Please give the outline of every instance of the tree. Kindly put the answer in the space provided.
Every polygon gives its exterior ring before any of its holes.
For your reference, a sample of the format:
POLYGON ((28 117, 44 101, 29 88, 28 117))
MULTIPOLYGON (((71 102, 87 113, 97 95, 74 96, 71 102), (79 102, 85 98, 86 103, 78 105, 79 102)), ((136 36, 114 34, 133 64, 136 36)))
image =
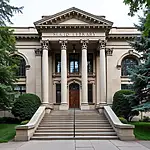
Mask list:
MULTIPOLYGON (((130 70, 131 78, 132 83, 133 81, 133 88, 135 92, 135 94, 131 96, 129 96, 130 100, 132 106, 135 106, 133 110, 144 111, 149 111, 150 109, 150 33, 149 31, 149 35, 145 37, 141 35, 141 36, 136 38, 133 42, 130 42, 131 46, 141 55, 140 60, 141 58, 141 64, 140 64, 133 69, 130 70), (136 105, 136 106, 134 105, 135 103, 136 105)), ((140 18, 140 25, 135 27, 137 27, 142 33, 145 29, 145 27, 144 25, 146 21, 146 18, 140 18)))
POLYGON ((129 15, 132 16, 134 16, 136 12, 137 14, 138 10, 143 10, 144 12, 145 17, 146 15, 146 20, 144 26, 145 26, 145 30, 143 31, 143 35, 148 36, 148 35, 150 31, 150 0, 124 0, 124 2, 127 6, 128 4, 130 9, 129 15))
POLYGON ((17 69, 16 60, 11 57, 10 56, 14 54, 17 51, 15 47, 15 38, 13 34, 13 30, 9 27, 6 27, 6 23, 12 24, 11 23, 11 17, 12 17, 14 13, 18 13, 21 12, 22 8, 23 7, 17 7, 11 6, 9 3, 11 2, 8 0, 0 0, 0 109, 4 109, 3 110, 9 107, 13 98, 14 93, 13 90, 13 84, 16 80, 17 79, 15 75, 16 69, 17 69))

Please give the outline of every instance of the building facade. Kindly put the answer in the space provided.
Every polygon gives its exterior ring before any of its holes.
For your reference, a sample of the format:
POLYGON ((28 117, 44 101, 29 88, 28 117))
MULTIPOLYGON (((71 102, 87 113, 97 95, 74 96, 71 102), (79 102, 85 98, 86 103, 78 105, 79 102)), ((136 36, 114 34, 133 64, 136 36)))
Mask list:
POLYGON ((128 69, 139 63, 138 55, 129 44, 128 41, 133 39, 140 34, 135 28, 116 27, 112 27, 113 23, 110 21, 106 20, 105 16, 97 16, 73 7, 59 13, 49 16, 44 16, 38 21, 34 23, 35 27, 22 27, 14 28, 14 33, 17 40, 16 47, 18 51, 17 55, 22 58, 18 75, 21 77, 16 84, 15 90, 21 93, 33 93, 39 96, 45 105, 49 105, 55 109, 64 110, 68 110, 69 108, 92 109, 106 105, 111 105, 112 103, 114 93, 121 89, 126 89, 130 83, 128 76, 128 69))

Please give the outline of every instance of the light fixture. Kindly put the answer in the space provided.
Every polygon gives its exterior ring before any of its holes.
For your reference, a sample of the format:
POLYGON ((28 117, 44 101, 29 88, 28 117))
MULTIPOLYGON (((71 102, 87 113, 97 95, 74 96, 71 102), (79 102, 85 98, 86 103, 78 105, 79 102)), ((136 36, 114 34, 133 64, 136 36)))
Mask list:
POLYGON ((75 45, 74 43, 73 45, 73 53, 75 53, 76 52, 75 45))

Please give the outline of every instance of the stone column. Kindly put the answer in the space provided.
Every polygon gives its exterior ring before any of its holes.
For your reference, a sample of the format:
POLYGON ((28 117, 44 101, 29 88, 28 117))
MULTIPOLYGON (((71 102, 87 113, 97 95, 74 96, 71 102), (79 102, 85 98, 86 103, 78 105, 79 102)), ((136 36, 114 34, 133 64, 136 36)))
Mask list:
POLYGON ((87 45, 88 41, 81 41, 82 45, 82 99, 81 106, 81 110, 84 110, 89 109, 88 100, 88 79, 87 64, 87 45))
POLYGON ((98 42, 100 42, 99 50, 100 52, 100 107, 106 105, 107 101, 106 100, 106 61, 105 52, 106 42, 107 41, 103 40, 98 42))
POLYGON ((68 106, 67 95, 67 55, 66 53, 67 47, 66 43, 67 45, 67 41, 60 41, 61 47, 61 101, 60 110, 68 110, 68 106))
POLYGON ((48 64, 48 53, 49 41, 45 40, 47 41, 42 41, 42 47, 43 51, 42 60, 42 86, 43 100, 43 104, 46 104, 46 106, 49 102, 49 98, 48 100, 49 94, 49 77, 48 73, 49 75, 48 64))

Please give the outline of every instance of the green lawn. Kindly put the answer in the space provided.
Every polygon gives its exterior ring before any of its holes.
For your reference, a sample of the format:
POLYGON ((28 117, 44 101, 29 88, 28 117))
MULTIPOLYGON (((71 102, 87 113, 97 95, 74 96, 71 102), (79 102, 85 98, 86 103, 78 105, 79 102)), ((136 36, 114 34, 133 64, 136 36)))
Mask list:
POLYGON ((150 122, 132 122, 131 124, 135 125, 134 133, 136 138, 140 140, 150 140, 150 122))
POLYGON ((0 142, 7 142, 12 139, 14 138, 15 134, 15 128, 16 124, 0 124, 0 142))

